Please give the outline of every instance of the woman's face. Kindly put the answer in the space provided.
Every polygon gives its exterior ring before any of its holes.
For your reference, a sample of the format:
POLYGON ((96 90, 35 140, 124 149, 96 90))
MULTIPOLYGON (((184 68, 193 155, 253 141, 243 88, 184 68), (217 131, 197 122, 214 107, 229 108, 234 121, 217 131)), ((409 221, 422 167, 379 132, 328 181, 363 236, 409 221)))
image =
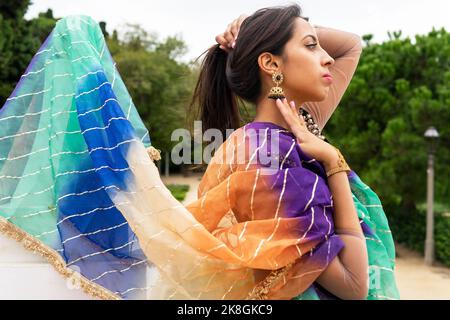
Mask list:
POLYGON ((309 22, 301 18, 296 18, 293 37, 286 43, 283 55, 283 63, 280 69, 284 75, 284 80, 281 86, 285 92, 286 97, 290 100, 294 100, 300 103, 308 101, 321 101, 325 99, 328 93, 331 83, 328 79, 324 78, 323 75, 330 72, 329 67, 334 63, 334 59, 320 46, 315 29, 309 22))

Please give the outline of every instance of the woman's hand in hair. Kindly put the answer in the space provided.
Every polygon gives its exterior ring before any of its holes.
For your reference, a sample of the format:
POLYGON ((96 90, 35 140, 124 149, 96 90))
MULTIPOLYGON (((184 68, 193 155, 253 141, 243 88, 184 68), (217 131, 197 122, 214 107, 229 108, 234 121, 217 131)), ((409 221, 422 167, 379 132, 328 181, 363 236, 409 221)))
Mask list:
POLYGON ((243 14, 229 24, 228 25, 224 33, 217 35, 215 39, 220 46, 220 48, 228 52, 234 48, 234 45, 236 40, 242 23, 248 16, 247 14, 243 14))
POLYGON ((309 131, 303 118, 298 115, 298 111, 294 101, 289 102, 285 99, 281 100, 277 98, 276 104, 283 117, 288 125, 291 132, 295 135, 297 142, 305 153, 323 164, 331 163, 338 158, 338 154, 332 145, 318 137, 309 131))

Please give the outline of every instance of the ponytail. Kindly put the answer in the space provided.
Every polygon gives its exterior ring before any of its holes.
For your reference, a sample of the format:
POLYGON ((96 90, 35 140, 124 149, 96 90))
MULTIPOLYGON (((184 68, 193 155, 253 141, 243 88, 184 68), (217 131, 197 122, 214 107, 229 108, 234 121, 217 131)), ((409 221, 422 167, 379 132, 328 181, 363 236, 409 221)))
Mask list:
POLYGON ((241 122, 236 96, 231 89, 228 82, 226 73, 227 65, 228 53, 220 48, 218 44, 211 47, 208 51, 201 65, 199 77, 194 91, 192 100, 189 107, 190 111, 197 105, 198 111, 196 118, 202 120, 202 128, 203 132, 211 128, 219 129, 226 140, 226 129, 236 129, 240 126, 241 122))
POLYGON ((270 52, 275 55, 281 55, 287 42, 291 39, 294 33, 295 19, 302 18, 300 6, 294 4, 287 6, 263 8, 257 11, 242 22, 235 48, 228 53, 217 44, 209 48, 201 65, 199 76, 188 112, 189 117, 194 117, 201 120, 203 132, 213 127, 219 129, 226 139, 226 129, 238 129, 244 121, 240 116, 238 103, 245 101, 255 105, 261 96, 262 85, 258 57, 262 52, 270 52), (193 107, 198 107, 199 114, 195 114, 193 107))

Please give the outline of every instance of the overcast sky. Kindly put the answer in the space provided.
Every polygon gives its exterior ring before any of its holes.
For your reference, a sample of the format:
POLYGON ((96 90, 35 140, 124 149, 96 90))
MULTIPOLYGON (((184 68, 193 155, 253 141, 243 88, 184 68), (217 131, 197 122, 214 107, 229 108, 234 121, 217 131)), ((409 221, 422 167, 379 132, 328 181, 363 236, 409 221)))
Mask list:
MULTIPOLYGON (((226 1, 206 0, 175 1, 171 0, 129 0, 125 1, 101 0, 79 0, 75 1, 53 0, 32 0, 33 4, 27 13, 27 18, 35 17, 39 13, 51 8, 57 18, 75 14, 82 14, 89 15, 98 21, 106 21, 109 33, 114 29, 121 29, 127 23, 137 23, 143 26, 146 30, 158 33, 161 40, 170 35, 181 35, 190 49, 185 59, 195 58, 215 42, 215 36, 224 31, 228 23, 243 13, 250 14, 261 7, 291 3, 293 1, 267 0, 230 0, 226 1)), ((443 27, 450 32, 450 0, 342 0, 338 1, 328 0, 304 0, 296 2, 302 6, 305 16, 310 17, 310 22, 356 33, 360 35, 373 33, 375 42, 381 42, 388 39, 387 31, 393 31, 402 30, 402 37, 409 36, 413 40, 415 34, 425 34, 432 30, 433 26, 437 28, 443 27)))

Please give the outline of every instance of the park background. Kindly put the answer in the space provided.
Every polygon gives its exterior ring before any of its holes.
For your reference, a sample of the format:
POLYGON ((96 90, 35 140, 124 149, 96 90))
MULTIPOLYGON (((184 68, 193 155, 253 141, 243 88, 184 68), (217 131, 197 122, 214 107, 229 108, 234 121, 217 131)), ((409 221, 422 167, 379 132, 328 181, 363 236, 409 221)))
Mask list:
MULTIPOLYGON (((450 13, 450 3, 444 0, 422 1, 367 1, 361 2, 346 0, 338 3, 330 1, 298 1, 311 22, 356 33, 361 36, 364 46, 358 67, 347 91, 323 132, 330 142, 343 151, 350 166, 380 197, 391 227, 400 258, 403 253, 414 261, 402 266, 405 273, 398 277, 404 282, 406 298, 450 298, 450 51, 450 21, 444 15, 450 13), (433 125, 440 133, 435 162, 435 267, 422 266, 426 230, 427 144, 423 133, 433 125), (434 287, 422 287, 427 283, 441 279, 449 288, 447 292, 434 291, 434 287), (412 281, 418 287, 408 287, 412 281), (428 277, 434 273, 441 278, 428 277)), ((186 112, 198 74, 199 61, 195 59, 214 43, 214 36, 224 31, 226 25, 242 13, 250 13, 261 7, 289 3, 284 1, 248 1, 245 5, 235 1, 220 2, 192 1, 186 4, 173 1, 131 1, 125 2, 91 1, 58 1, 0 0, 0 107, 4 104, 34 55, 59 18, 72 14, 88 14, 99 22, 118 69, 149 132, 153 145, 162 151, 162 159, 157 163, 165 182, 180 201, 188 202, 195 193, 202 171, 198 167, 173 165, 170 161, 170 151, 180 141, 171 141, 171 132, 178 128, 192 128, 186 112)), ((255 111, 251 105, 241 105, 243 121, 251 121, 255 111)), ((2 256, 0 243, 0 268, 2 256)))

